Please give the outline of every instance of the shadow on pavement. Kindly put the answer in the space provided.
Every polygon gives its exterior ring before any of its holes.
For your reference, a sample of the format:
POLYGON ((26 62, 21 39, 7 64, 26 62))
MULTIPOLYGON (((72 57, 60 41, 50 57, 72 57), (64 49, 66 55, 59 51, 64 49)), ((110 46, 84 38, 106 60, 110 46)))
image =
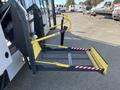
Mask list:
POLYGON ((104 19, 112 19, 112 16, 104 16, 104 19))

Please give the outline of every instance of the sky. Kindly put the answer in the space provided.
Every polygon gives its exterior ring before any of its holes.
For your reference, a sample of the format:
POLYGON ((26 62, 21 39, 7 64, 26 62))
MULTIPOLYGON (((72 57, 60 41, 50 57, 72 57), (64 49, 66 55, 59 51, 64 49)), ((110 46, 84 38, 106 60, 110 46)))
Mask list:
MULTIPOLYGON (((55 4, 65 4, 67 0, 55 0, 55 4)), ((82 1, 86 1, 84 0, 75 0, 76 5, 77 4, 82 1)))

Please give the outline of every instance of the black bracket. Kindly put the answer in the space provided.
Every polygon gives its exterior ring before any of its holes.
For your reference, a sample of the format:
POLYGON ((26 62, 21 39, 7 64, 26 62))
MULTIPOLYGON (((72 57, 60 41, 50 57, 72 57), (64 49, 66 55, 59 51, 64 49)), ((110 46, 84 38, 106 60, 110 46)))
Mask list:
POLYGON ((64 39, 65 33, 68 27, 66 26, 64 26, 64 16, 61 21, 61 32, 60 30, 61 36, 60 45, 63 46, 64 44, 64 39))

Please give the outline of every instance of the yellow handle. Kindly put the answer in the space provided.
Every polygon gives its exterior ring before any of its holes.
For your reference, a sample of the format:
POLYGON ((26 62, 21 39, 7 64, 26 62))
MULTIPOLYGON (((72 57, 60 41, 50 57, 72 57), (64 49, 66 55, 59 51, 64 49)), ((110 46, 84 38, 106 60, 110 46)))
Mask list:
MULTIPOLYGON (((39 42, 50 38, 56 36, 60 34, 60 32, 56 32, 58 33, 54 33, 50 35, 37 39, 32 41, 31 43, 34 44, 35 42, 39 42)), ((64 15, 65 20, 67 20, 69 22, 69 26, 67 30, 67 31, 71 31, 70 30, 72 26, 72 22, 68 15, 64 15)), ((60 25, 55 25, 58 26, 60 25)), ((52 26, 51 28, 53 28, 52 26)), ((65 22, 65 23, 66 23, 67 22, 65 22)), ((54 25, 54 27, 55 27, 55 26, 54 25)))
POLYGON ((60 32, 59 32, 52 34, 38 39, 32 41, 31 43, 34 44, 34 43, 42 41, 50 38, 56 36, 60 34, 60 32))

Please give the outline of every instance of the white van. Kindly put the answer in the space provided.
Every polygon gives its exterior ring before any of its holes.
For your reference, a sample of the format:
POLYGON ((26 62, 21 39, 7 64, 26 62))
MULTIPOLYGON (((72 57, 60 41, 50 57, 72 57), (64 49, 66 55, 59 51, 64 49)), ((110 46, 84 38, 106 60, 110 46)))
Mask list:
POLYGON ((91 11, 91 15, 92 15, 96 16, 97 14, 102 15, 112 15, 113 5, 113 0, 105 0, 101 2, 97 5, 97 6, 92 8, 91 11))
POLYGON ((120 20, 120 4, 118 5, 119 4, 115 5, 114 9, 112 13, 112 18, 115 20, 120 20))

